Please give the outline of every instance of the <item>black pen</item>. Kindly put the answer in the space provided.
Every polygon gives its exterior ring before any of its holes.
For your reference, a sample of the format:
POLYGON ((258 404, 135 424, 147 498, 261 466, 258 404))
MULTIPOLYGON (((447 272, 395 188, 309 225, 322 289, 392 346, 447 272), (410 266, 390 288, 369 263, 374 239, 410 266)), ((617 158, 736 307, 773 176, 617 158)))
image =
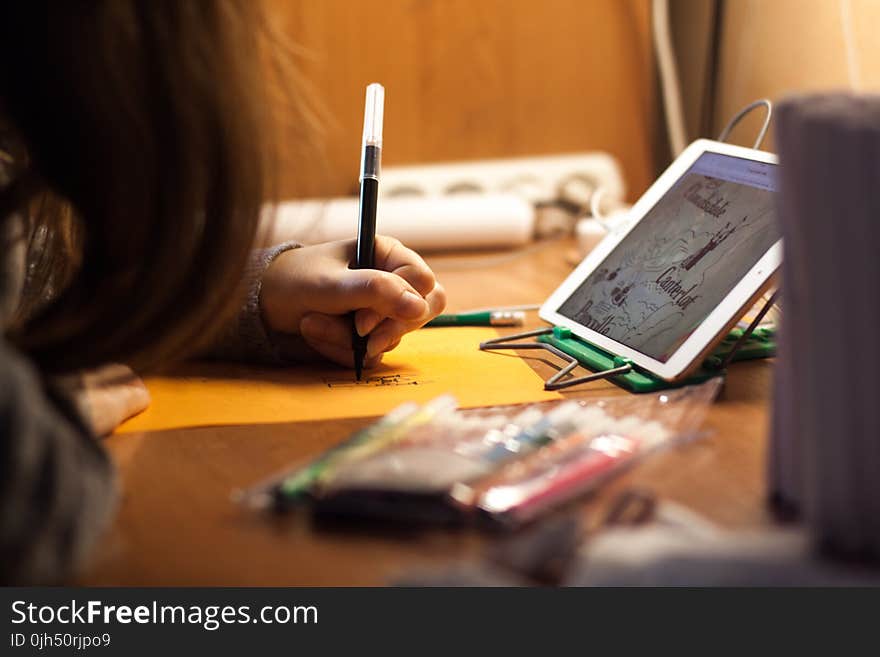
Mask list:
MULTIPOLYGON (((356 256, 353 269, 372 269, 375 265, 375 240, 378 188, 381 158, 384 103, 384 87, 377 83, 373 83, 367 86, 366 93, 360 177, 360 199, 356 256)), ((354 312, 352 315, 352 344, 354 355, 354 364, 357 381, 361 380, 367 348, 368 336, 360 336, 357 331, 354 312)))

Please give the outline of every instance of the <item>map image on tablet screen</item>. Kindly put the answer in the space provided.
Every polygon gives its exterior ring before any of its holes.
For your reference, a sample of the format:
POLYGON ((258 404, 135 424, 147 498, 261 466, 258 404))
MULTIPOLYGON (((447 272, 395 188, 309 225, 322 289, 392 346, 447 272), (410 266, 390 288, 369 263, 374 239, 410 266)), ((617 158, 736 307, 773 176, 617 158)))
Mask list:
POLYGON ((664 363, 773 245, 779 238, 775 217, 775 165, 716 153, 704 153, 639 223, 558 309, 557 313, 664 363))

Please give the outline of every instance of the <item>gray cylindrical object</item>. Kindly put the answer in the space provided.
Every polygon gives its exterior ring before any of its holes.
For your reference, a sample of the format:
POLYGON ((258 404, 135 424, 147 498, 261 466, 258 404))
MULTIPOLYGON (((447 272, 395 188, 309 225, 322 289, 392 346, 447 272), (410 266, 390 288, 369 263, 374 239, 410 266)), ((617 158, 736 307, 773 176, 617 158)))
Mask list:
POLYGON ((775 131, 780 157, 779 217, 785 246, 783 273, 783 322, 774 393, 774 416, 770 455, 770 492, 785 502, 797 504, 817 547, 842 556, 880 560, 880 343, 877 336, 880 309, 880 98, 837 94, 793 98, 780 105, 775 131))

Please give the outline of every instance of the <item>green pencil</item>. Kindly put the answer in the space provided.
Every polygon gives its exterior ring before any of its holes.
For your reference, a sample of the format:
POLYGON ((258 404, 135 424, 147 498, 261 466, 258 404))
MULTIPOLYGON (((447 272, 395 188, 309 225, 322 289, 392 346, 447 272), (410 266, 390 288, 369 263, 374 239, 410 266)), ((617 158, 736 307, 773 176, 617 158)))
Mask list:
POLYGON ((524 312, 496 311, 483 311, 453 314, 443 314, 439 315, 427 323, 424 327, 474 326, 521 326, 524 322, 524 312))

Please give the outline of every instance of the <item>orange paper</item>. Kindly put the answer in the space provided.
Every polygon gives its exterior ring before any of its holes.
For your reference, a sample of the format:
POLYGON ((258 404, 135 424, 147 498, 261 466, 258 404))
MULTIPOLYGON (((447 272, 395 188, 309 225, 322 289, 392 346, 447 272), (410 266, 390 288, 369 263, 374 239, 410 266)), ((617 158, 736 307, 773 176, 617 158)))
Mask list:
POLYGON ((478 351, 478 343, 498 335, 492 328, 426 328, 408 334, 397 349, 387 355, 380 366, 365 373, 365 381, 355 383, 353 371, 330 365, 308 365, 269 369, 221 363, 193 363, 177 368, 173 374, 144 380, 153 398, 150 408, 121 426, 116 433, 200 426, 286 422, 382 415, 406 401, 424 402, 446 393, 454 395, 462 408, 547 400, 561 398, 558 393, 544 391, 542 379, 519 357, 512 352, 490 353, 478 351))

